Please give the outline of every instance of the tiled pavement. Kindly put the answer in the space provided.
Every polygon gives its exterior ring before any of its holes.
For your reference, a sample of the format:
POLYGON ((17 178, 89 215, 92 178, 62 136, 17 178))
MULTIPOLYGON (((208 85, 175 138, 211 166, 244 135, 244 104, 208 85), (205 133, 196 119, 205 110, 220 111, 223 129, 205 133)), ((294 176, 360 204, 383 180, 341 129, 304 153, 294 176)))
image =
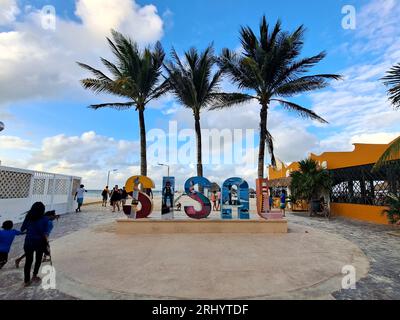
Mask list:
MULTIPOLYGON (((387 233, 394 229, 388 226, 382 226, 342 219, 334 219, 330 221, 322 218, 310 218, 302 214, 288 214, 289 226, 294 223, 332 233, 338 234, 355 243, 364 251, 370 262, 371 267, 369 275, 357 283, 357 290, 344 290, 333 293, 333 297, 337 299, 400 299, 400 238, 387 233)), ((14 268, 14 259, 22 252, 23 242, 23 237, 18 237, 15 241, 11 252, 9 262, 0 272, 0 300, 13 299, 50 299, 54 300, 63 299, 75 299, 56 290, 43 290, 39 284, 26 288, 22 286, 23 270, 14 268)), ((51 237, 55 239, 78 230, 86 228, 96 223, 114 219, 116 215, 98 205, 85 207, 82 213, 63 215, 56 224, 51 237)))

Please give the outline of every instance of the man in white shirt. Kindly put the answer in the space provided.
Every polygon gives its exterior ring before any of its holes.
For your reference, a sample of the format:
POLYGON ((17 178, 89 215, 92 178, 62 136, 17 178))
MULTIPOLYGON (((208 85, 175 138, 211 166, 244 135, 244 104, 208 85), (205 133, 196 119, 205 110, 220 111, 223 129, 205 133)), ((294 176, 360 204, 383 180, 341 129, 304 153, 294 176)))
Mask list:
POLYGON ((77 199, 78 207, 76 210, 76 212, 81 212, 81 207, 83 203, 84 197, 84 193, 88 191, 85 188, 84 190, 84 185, 80 185, 80 188, 78 188, 75 194, 74 200, 77 199))

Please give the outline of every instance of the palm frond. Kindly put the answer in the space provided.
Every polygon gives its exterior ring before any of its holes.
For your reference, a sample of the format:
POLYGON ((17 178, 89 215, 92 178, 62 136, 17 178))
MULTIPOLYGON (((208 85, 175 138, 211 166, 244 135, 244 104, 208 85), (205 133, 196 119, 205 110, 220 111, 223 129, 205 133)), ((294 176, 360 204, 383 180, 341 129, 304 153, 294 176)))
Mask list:
POLYGON ((111 73, 114 77, 123 77, 122 73, 121 72, 116 65, 104 58, 101 58, 101 60, 102 62, 111 73))
POLYGON ((399 159, 400 157, 400 137, 399 137, 393 141, 387 149, 378 160, 374 166, 374 170, 378 169, 385 165, 387 163, 392 160, 399 159))
POLYGON ((127 102, 125 103, 108 103, 91 105, 88 107, 96 110, 102 108, 111 108, 119 110, 125 110, 129 109, 136 104, 134 103, 136 102, 127 102))
POLYGON ((255 97, 246 94, 238 93, 213 93, 212 96, 213 103, 209 110, 217 110, 241 105, 248 102, 255 98, 255 97))
POLYGON ((400 64, 394 66, 388 71, 386 76, 382 79, 387 87, 389 87, 388 94, 389 94, 389 98, 391 102, 395 108, 400 108, 400 64))
POLYGON ((340 80, 341 76, 333 74, 317 74, 319 75, 306 76, 287 82, 275 89, 274 94, 281 96, 289 97, 298 94, 309 91, 313 91, 315 90, 322 89, 328 86, 329 84, 327 80, 340 80))
POLYGON ((267 129, 266 138, 266 142, 269 154, 270 154, 271 164, 274 167, 276 167, 276 160, 274 152, 274 145, 273 138, 269 131, 267 129))
POLYGON ((78 65, 83 68, 91 72, 98 80, 103 81, 112 81, 112 79, 111 79, 102 72, 101 71, 94 68, 86 64, 79 62, 77 62, 78 65))
POLYGON ((214 56, 212 44, 199 54, 198 49, 192 48, 184 53, 184 63, 173 48, 171 54, 173 60, 167 62, 164 66, 168 76, 167 79, 169 88, 178 100, 185 106, 198 112, 202 108, 207 107, 213 103, 214 95, 218 91, 222 73, 219 70, 212 74, 212 70, 216 60, 214 56))
POLYGON ((127 98, 135 102, 142 110, 148 102, 161 96, 166 93, 165 83, 160 84, 163 62, 165 54, 159 41, 155 44, 153 50, 148 46, 144 50, 140 51, 137 43, 115 30, 111 30, 112 39, 107 38, 110 48, 117 61, 112 62, 104 58, 100 59, 112 76, 110 77, 101 71, 94 68, 86 64, 78 62, 78 65, 92 73, 95 77, 81 80, 82 85, 85 89, 89 89, 97 93, 107 93, 127 98))
POLYGON ((275 101, 280 103, 284 107, 288 109, 294 111, 302 116, 302 117, 311 119, 316 120, 322 123, 329 123, 311 110, 303 107, 299 105, 292 102, 282 100, 278 99, 271 99, 271 101, 275 101))

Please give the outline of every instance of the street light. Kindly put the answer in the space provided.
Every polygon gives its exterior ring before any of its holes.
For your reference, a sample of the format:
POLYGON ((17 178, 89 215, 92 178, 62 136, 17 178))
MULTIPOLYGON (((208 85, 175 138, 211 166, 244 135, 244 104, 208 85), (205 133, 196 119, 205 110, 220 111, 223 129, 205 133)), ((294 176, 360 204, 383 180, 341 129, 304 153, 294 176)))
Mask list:
POLYGON ((170 177, 170 166, 166 164, 164 164, 158 163, 159 166, 164 166, 168 168, 168 177, 170 177))
POLYGON ((112 169, 114 170, 109 170, 108 173, 107 182, 107 186, 109 186, 110 174, 111 172, 115 172, 119 170, 117 169, 112 169))

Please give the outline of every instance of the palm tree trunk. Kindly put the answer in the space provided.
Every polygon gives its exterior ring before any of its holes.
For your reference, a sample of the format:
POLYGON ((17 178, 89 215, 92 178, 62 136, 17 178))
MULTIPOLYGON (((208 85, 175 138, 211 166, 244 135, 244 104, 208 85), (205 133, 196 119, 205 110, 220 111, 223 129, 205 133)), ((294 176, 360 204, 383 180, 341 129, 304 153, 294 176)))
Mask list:
POLYGON ((147 176, 147 166, 146 145, 146 133, 144 115, 144 108, 139 108, 139 117, 140 137, 140 172, 142 176, 147 176))
POLYGON ((268 107, 267 103, 263 103, 262 106, 260 113, 260 142, 259 147, 258 168, 258 178, 260 179, 264 178, 264 171, 265 149, 266 145, 267 127, 267 117, 268 107))
POLYGON ((197 176, 203 177, 203 173, 202 156, 202 144, 201 135, 200 118, 200 114, 197 112, 194 113, 195 121, 195 128, 197 147, 197 176))

